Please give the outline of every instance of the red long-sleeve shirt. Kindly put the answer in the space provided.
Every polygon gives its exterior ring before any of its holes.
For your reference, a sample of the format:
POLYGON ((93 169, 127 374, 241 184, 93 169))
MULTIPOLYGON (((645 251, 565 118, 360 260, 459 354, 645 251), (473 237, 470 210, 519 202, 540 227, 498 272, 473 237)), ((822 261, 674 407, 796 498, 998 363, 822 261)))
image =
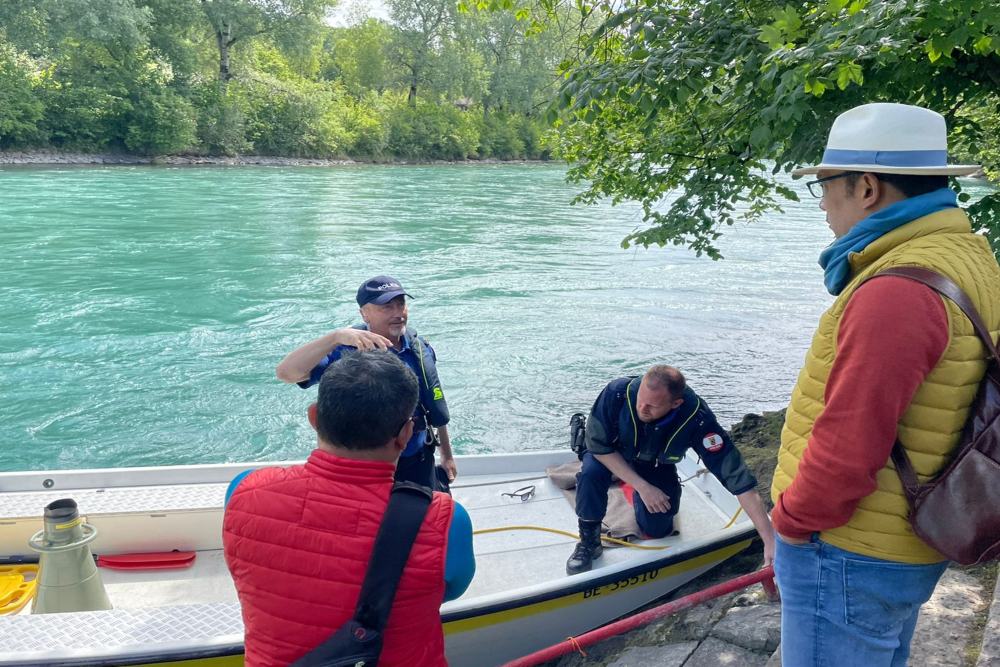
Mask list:
POLYGON ((840 322, 835 358, 825 390, 825 408, 817 419, 793 483, 780 496, 771 516, 776 532, 792 538, 807 538, 811 533, 841 526, 849 520, 861 500, 877 489, 876 474, 885 466, 896 438, 898 423, 918 388, 941 358, 949 342, 948 315, 941 297, 931 288, 904 278, 885 276, 870 281, 853 293, 840 322))

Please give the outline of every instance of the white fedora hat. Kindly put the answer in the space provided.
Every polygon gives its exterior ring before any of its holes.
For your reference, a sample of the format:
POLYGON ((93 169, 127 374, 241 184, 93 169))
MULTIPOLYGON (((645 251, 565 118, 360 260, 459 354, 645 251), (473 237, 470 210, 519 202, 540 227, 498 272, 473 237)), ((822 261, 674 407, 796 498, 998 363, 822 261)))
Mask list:
POLYGON ((873 103, 856 107, 843 113, 836 118, 831 129, 822 162, 814 166, 799 168, 792 171, 793 177, 815 174, 820 170, 852 171, 910 175, 969 175, 980 169, 979 165, 947 165, 947 129, 944 117, 931 110, 915 106, 892 103, 873 103))

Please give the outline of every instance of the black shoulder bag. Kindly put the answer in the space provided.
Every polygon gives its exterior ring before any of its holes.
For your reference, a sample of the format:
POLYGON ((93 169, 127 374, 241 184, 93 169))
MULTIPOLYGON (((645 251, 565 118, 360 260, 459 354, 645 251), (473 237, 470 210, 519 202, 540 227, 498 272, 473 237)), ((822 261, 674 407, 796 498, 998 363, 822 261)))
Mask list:
POLYGON ((320 645, 293 663, 292 667, 376 667, 383 645, 383 634, 400 580, 414 542, 428 510, 432 497, 431 489, 411 482, 397 482, 394 486, 375 541, 353 617, 320 645))

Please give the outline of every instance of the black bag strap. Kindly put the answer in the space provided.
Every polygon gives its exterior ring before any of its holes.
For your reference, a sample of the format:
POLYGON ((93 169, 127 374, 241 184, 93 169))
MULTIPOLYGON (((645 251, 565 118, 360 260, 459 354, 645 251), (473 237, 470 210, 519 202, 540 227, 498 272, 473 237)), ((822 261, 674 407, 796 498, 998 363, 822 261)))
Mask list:
POLYGON ((412 482, 402 481, 395 483, 376 538, 353 618, 366 628, 382 633, 386 625, 400 580, 417 535, 422 525, 433 496, 429 488, 412 482))
MULTIPOLYGON (((901 266, 887 269, 867 278, 863 283, 881 276, 893 276, 905 278, 921 283, 933 289, 956 304, 970 320, 978 336, 995 363, 1000 367, 1000 352, 993 341, 989 330, 975 306, 964 291, 951 279, 932 270, 914 266, 901 266)), ((912 505, 919 491, 920 483, 905 450, 897 437, 891 453, 891 458, 901 479, 906 495, 912 505)))

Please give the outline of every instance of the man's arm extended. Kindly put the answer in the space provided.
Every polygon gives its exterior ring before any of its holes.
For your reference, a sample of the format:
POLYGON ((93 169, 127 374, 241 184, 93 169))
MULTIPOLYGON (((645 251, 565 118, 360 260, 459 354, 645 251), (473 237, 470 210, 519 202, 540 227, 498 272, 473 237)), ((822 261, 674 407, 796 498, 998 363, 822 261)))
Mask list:
POLYGON ((280 381, 293 384, 308 380, 312 370, 335 348, 342 345, 355 347, 359 350, 387 349, 392 345, 388 339, 368 331, 349 328, 341 328, 333 331, 298 348, 287 355, 276 368, 276 375, 280 381))
POLYGON ((439 440, 441 463, 447 474, 450 482, 453 482, 457 476, 457 467, 450 444, 450 437, 447 425, 438 427, 437 432, 439 440))
POLYGON ((741 506, 751 520, 763 542, 764 550, 764 560, 763 564, 765 567, 772 564, 774 559, 775 543, 774 532, 769 518, 757 490, 753 489, 736 496, 741 506))

